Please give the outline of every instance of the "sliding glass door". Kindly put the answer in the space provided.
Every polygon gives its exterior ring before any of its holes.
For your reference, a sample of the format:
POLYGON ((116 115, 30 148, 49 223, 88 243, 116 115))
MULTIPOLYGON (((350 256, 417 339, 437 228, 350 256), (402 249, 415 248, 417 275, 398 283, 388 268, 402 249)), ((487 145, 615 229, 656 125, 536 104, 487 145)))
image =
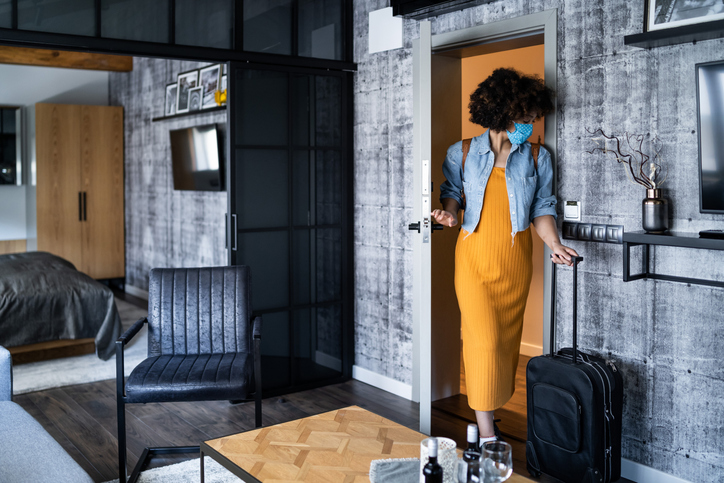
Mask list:
POLYGON ((255 66, 231 62, 229 66, 228 157, 227 185, 229 193, 228 244, 231 264, 249 265, 252 270, 252 300, 254 312, 263 315, 262 368, 266 394, 282 393, 345 379, 351 375, 352 335, 349 294, 351 286, 349 216, 350 198, 348 138, 349 73, 255 66))

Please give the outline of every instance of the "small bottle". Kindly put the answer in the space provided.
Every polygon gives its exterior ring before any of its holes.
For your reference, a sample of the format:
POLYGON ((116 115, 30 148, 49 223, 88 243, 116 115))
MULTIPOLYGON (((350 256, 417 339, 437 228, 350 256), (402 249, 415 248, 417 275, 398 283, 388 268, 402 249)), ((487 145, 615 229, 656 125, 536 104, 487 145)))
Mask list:
POLYGON ((479 482, 479 471, 480 457, 481 455, 479 445, 478 428, 476 424, 469 424, 467 428, 467 437, 468 447, 463 451, 462 458, 465 464, 464 467, 465 474, 459 476, 460 481, 469 482, 479 482))
POLYGON ((438 443, 436 438, 430 438, 428 441, 428 453, 429 459, 427 464, 423 468, 422 472, 426 483, 443 483, 443 472, 442 468, 437 461, 438 447, 438 443))
POLYGON ((467 463, 472 456, 476 459, 480 456, 479 440, 478 433, 478 428, 476 424, 469 424, 467 427, 467 439, 468 445, 467 449, 463 453, 463 457, 467 463), (466 454, 469 457, 466 460, 466 454), (474 455, 470 454, 474 452, 474 455))

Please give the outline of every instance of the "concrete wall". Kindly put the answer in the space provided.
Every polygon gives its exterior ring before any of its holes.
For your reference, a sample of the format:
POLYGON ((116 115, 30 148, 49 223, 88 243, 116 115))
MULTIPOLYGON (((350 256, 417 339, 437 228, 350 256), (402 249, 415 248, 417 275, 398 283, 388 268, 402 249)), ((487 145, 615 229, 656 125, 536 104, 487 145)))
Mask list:
POLYGON ((148 290, 148 275, 151 268, 162 267, 192 267, 226 265, 225 233, 226 192, 174 191, 173 183, 169 131, 198 125, 226 122, 226 111, 219 111, 155 122, 151 119, 163 116, 166 84, 175 82, 177 74, 202 67, 209 64, 158 59, 134 58, 134 71, 127 73, 111 73, 110 78, 111 104, 124 106, 125 149, 126 284, 141 290, 148 290))
MULTIPOLYGON (((550 9, 558 8, 558 199, 583 201, 583 219, 588 222, 624 224, 626 231, 640 230, 643 189, 628 182, 616 161, 584 153, 591 147, 585 127, 656 134, 666 143, 662 154, 671 169, 665 192, 672 206, 671 229, 690 232, 724 226, 724 217, 698 213, 695 63, 724 59, 724 39, 645 50, 624 46, 624 35, 642 32, 644 2, 563 0, 500 0, 432 18, 433 35, 550 9)), ((669 282, 641 281, 622 283, 622 246, 576 242, 570 244, 585 257, 580 278, 579 343, 584 350, 614 359, 625 375, 623 457, 692 481, 720 481, 724 472, 724 380, 721 367, 724 290, 669 282)), ((412 39, 418 37, 418 22, 404 21, 405 48, 371 55, 367 53, 368 12, 388 6, 388 0, 354 0, 354 60, 359 64, 355 82, 355 325, 355 365, 409 385, 412 378, 411 252, 405 224, 412 221, 412 39)), ((656 249, 652 257, 655 272, 724 279, 724 260, 721 253, 680 249, 656 249)), ((560 269, 556 319, 560 345, 571 344, 571 270, 560 269)))

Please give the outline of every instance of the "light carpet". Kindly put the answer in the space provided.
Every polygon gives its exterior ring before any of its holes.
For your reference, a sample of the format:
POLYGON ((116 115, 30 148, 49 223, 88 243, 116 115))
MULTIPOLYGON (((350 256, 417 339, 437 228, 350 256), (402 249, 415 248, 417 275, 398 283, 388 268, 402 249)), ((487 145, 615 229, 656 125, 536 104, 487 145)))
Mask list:
MULTIPOLYGON (((200 463, 199 458, 167 466, 152 469, 141 472, 139 476, 138 483, 198 483, 200 480, 200 463)), ((204 475, 206 483, 238 483, 243 481, 215 461, 209 457, 205 457, 204 462, 205 469, 204 475)), ((117 479, 105 483, 119 483, 117 479)))
MULTIPOLYGON (((17 395, 52 388, 94 382, 116 378, 116 363, 115 356, 105 362, 92 353, 80 356, 63 358, 18 365, 13 367, 13 394, 17 395)), ((127 377, 133 368, 147 357, 147 330, 145 326, 126 347, 124 354, 124 372, 127 377)), ((140 318, 147 315, 148 312, 122 300, 116 299, 115 302, 119 312, 124 331, 140 318)))

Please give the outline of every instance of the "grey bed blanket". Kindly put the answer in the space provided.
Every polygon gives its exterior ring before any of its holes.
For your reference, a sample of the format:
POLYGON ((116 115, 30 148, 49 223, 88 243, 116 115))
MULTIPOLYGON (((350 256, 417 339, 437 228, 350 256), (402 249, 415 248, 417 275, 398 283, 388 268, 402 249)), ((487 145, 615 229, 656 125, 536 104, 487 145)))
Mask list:
POLYGON ((72 263, 46 252, 29 252, 9 255, 0 255, 0 345, 10 347, 62 339, 95 338, 96 351, 99 358, 107 361, 114 353, 114 341, 121 335, 121 321, 110 289, 75 269, 72 263))

